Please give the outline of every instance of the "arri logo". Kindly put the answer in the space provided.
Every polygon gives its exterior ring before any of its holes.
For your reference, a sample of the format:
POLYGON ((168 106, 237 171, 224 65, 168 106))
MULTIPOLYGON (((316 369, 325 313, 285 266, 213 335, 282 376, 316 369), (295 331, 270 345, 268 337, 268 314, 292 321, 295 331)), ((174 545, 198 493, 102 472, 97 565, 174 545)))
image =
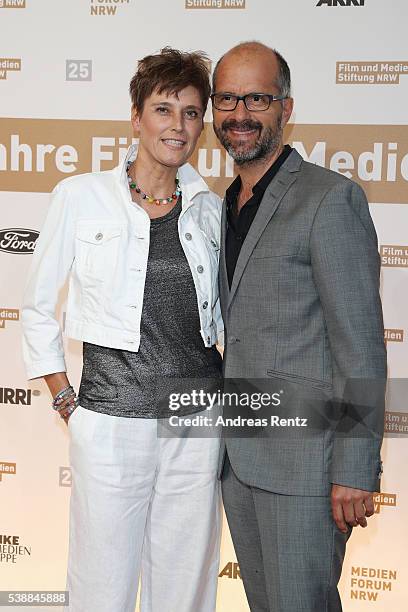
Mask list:
POLYGON ((0 387, 0 403, 18 405, 16 404, 25 405, 31 405, 32 394, 35 395, 39 395, 38 390, 14 388, 0 387))
POLYGON ((39 231, 20 228, 10 228, 6 229, 0 230, 0 251, 15 254, 31 254, 34 250, 37 239, 39 235, 39 231))
POLYGON ((236 579, 241 578, 240 570, 239 568, 239 564, 236 562, 228 562, 225 566, 220 572, 218 577, 221 578, 226 577, 230 579, 236 579))
POLYGON ((365 0, 319 0, 316 6, 327 6, 331 7, 340 6, 365 6, 365 0))

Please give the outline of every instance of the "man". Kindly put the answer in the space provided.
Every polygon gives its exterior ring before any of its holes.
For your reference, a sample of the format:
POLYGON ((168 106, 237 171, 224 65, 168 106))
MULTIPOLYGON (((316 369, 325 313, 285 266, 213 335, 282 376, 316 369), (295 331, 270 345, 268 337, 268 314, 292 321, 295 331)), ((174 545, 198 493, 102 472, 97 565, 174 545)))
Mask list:
POLYGON ((283 129, 291 116, 290 71, 281 54, 257 42, 248 42, 231 49, 218 62, 214 75, 212 102, 215 134, 237 164, 239 175, 227 191, 224 202, 220 264, 221 305, 226 329, 224 364, 226 379, 275 379, 297 388, 305 395, 316 392, 316 399, 329 396, 341 414, 333 426, 306 436, 300 429, 296 437, 225 437, 219 468, 226 512, 250 608, 254 612, 339 612, 342 608, 337 588, 347 541, 353 526, 367 526, 367 518, 373 514, 373 492, 378 490, 383 414, 382 383, 387 375, 379 285, 379 260, 376 235, 363 189, 345 177, 304 161, 296 150, 283 143, 283 129), (355 434, 356 420, 365 432, 364 419, 373 413, 377 426, 371 435, 355 434), (348 405, 333 401, 346 396, 348 405), (371 384, 349 384, 364 379, 371 384), (372 396, 364 408, 368 391, 372 396))

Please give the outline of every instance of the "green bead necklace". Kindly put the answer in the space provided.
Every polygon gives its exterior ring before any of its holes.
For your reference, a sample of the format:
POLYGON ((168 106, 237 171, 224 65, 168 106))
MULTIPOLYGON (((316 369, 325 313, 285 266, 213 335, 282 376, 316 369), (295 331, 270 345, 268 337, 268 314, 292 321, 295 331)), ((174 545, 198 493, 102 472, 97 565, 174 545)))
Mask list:
POLYGON ((129 187, 137 193, 144 199, 149 203, 153 203, 157 205, 163 205, 170 204, 177 200, 183 192, 179 186, 179 180, 177 177, 175 180, 176 186, 175 190, 171 196, 166 198, 155 198, 143 192, 141 188, 137 184, 136 180, 132 178, 129 174, 129 170, 132 162, 128 162, 126 170, 128 179, 129 187))

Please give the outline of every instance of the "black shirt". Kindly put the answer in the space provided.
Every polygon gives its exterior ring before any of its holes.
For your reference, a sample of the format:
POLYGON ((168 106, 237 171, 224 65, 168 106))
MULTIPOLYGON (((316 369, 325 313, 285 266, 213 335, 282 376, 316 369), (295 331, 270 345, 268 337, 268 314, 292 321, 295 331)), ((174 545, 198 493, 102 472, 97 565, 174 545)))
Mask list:
POLYGON ((239 213, 237 211, 237 201, 241 186, 241 179, 238 175, 226 192, 227 220, 226 245, 226 262, 229 285, 231 287, 232 280, 239 254, 243 243, 246 237, 257 212, 265 192, 270 183, 284 162, 290 154, 293 148, 286 144, 280 155, 252 189, 253 194, 249 200, 243 205, 239 213))

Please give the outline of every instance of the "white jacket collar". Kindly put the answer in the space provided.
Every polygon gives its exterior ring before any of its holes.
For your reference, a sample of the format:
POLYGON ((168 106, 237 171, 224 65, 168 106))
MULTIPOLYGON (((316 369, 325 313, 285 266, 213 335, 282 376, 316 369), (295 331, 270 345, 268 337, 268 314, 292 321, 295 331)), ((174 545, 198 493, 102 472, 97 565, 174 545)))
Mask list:
MULTIPOLYGON (((178 175, 182 191, 188 201, 191 201, 198 193, 205 192, 209 192, 209 188, 199 173, 188 163, 186 163, 179 168, 178 175)), ((113 171, 120 181, 122 183, 126 186, 128 185, 126 170, 127 162, 132 161, 136 158, 138 146, 136 143, 130 146, 124 159, 113 171)))

